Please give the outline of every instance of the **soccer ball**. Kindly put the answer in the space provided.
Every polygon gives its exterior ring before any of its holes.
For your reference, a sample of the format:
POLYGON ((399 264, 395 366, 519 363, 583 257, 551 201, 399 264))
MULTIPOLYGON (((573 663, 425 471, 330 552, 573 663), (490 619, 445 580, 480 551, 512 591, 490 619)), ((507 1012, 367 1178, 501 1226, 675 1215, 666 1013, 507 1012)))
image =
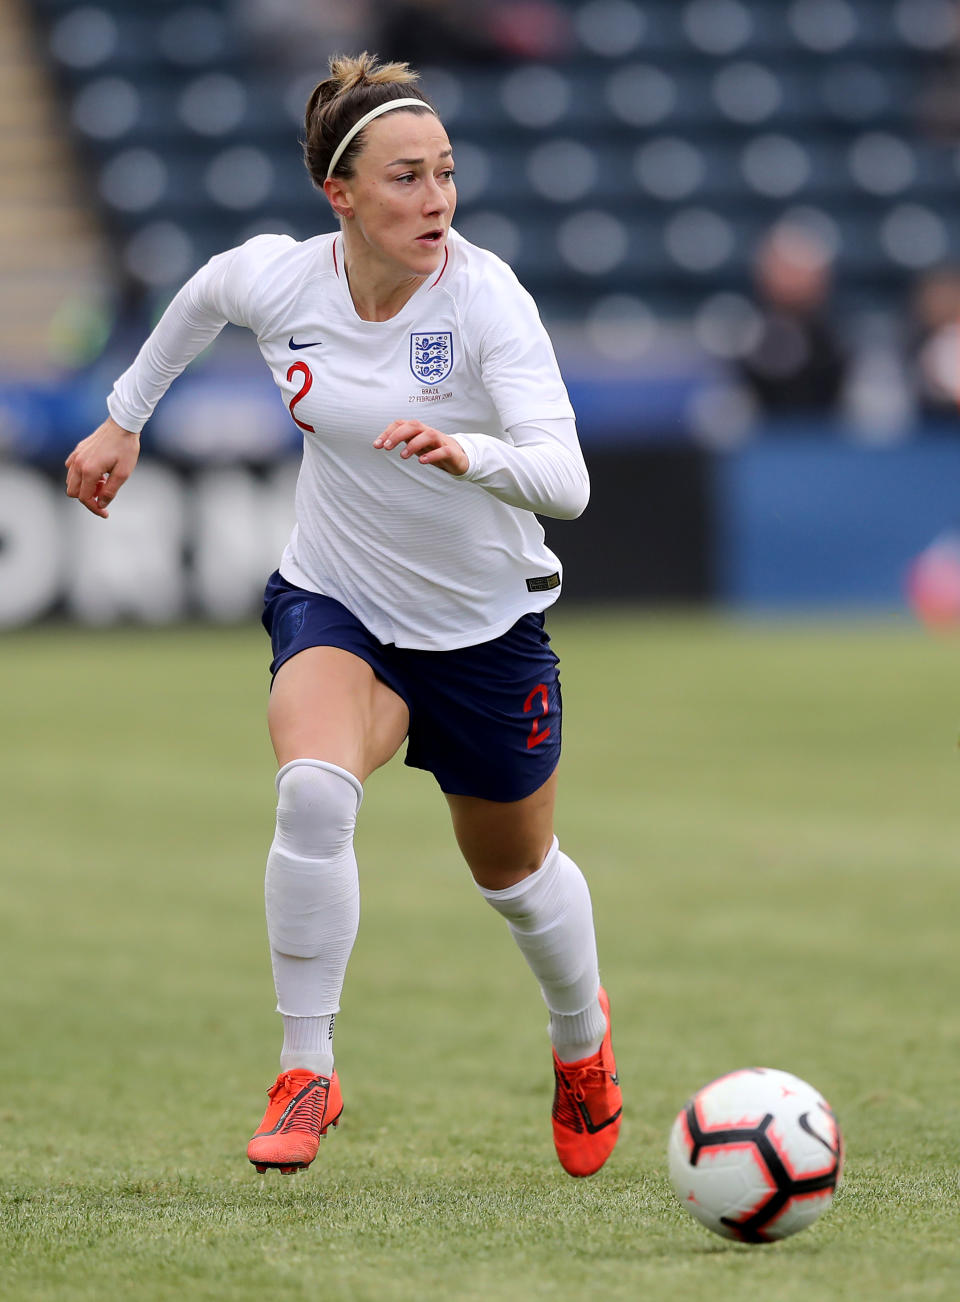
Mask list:
POLYGON ((699 1221, 719 1235, 749 1243, 765 1243, 787 1237, 809 1226, 830 1204, 841 1175, 844 1148, 833 1110, 814 1087, 788 1072, 765 1068, 749 1068, 725 1075, 704 1086, 681 1109, 672 1128, 668 1149, 670 1178, 680 1202, 699 1221))
POLYGON ((913 560, 907 575, 907 596, 917 617, 931 628, 947 630, 960 624, 960 536, 953 530, 938 537, 913 560))

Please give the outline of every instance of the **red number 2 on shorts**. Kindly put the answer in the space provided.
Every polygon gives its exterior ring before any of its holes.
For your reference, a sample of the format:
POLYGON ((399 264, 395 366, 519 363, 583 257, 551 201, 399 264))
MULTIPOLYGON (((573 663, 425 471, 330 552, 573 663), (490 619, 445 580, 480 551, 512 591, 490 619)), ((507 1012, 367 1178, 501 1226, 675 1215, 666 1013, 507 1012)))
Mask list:
POLYGON ((315 432, 314 427, 301 421, 294 413, 295 406, 307 395, 313 385, 313 376, 308 366, 302 361, 297 361, 290 366, 287 373, 288 382, 292 380, 294 375, 298 373, 302 375, 303 382, 299 390, 290 401, 288 405, 292 417, 296 425, 307 432, 315 432))
MULTIPOLYGON (((528 713, 535 708, 536 703, 539 702, 539 712, 541 716, 546 716, 549 711, 548 691, 546 685, 538 684, 529 694, 524 704, 524 712, 528 713)), ((534 718, 526 743, 527 749, 531 749, 549 737, 551 730, 549 725, 541 728, 541 718, 534 718)))

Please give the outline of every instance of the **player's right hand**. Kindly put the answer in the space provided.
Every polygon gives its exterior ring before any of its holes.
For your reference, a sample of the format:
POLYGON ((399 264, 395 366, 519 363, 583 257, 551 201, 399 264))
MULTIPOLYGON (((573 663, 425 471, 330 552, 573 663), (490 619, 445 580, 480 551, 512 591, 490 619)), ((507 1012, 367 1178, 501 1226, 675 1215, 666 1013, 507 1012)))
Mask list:
POLYGON ((126 430, 109 417, 104 423, 73 449, 65 463, 67 469, 66 492, 68 497, 76 498, 90 512, 102 518, 108 518, 107 508, 132 472, 138 460, 140 445, 139 434, 126 430))

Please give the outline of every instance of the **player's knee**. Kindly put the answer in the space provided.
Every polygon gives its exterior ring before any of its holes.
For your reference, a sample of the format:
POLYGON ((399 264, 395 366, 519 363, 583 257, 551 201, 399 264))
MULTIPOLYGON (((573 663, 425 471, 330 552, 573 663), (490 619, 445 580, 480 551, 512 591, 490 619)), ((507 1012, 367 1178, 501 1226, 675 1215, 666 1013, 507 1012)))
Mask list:
POLYGON ((559 853, 558 841, 555 837, 546 855, 537 865, 535 871, 525 875, 514 884, 503 889, 483 889, 484 896, 510 925, 521 930, 542 915, 545 905, 549 908, 554 906, 559 887, 558 879, 559 853))
POLYGON ((537 829, 525 836, 497 836, 495 826, 482 836, 460 837, 460 848, 476 883, 481 889, 492 892, 507 891, 540 874, 548 875, 557 847, 556 837, 550 832, 546 841, 537 829))
POLYGON ((312 958, 338 944, 352 944, 359 917, 359 893, 352 839, 363 788, 356 778, 334 764, 304 759, 285 765, 278 775, 277 833, 268 858, 265 882, 267 928, 272 948, 278 953, 299 958, 312 958), (331 905, 340 930, 331 935, 331 905))
POLYGON ((325 860, 336 857, 351 844, 363 791, 361 783, 348 771, 330 763, 308 759, 296 759, 285 765, 278 774, 277 837, 279 844, 308 859, 325 860))

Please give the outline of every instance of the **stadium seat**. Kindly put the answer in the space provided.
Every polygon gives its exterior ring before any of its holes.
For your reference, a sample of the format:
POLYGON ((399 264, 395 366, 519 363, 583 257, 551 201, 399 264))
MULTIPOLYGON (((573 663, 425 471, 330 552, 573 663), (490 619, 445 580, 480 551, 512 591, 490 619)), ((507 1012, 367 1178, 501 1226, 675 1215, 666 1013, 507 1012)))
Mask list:
MULTIPOLYGON (((953 197, 960 178, 952 145, 918 135, 914 113, 935 61, 960 34, 956 13, 945 0, 789 0, 569 0, 573 48, 555 61, 458 64, 442 61, 421 71, 455 142, 462 231, 506 255, 553 302, 584 316, 601 295, 622 291, 691 309, 710 294, 748 289, 750 250, 765 229, 785 214, 801 210, 836 228, 838 290, 891 303, 933 254, 954 255, 953 197)), ((88 163, 122 256, 159 293, 176 285, 185 266, 261 228, 286 229, 303 236, 332 227, 328 211, 304 172, 297 139, 313 75, 281 69, 245 38, 228 0, 171 0, 138 6, 124 0, 34 0, 75 137, 88 163), (169 279, 163 283, 164 250, 169 257, 169 279)))

